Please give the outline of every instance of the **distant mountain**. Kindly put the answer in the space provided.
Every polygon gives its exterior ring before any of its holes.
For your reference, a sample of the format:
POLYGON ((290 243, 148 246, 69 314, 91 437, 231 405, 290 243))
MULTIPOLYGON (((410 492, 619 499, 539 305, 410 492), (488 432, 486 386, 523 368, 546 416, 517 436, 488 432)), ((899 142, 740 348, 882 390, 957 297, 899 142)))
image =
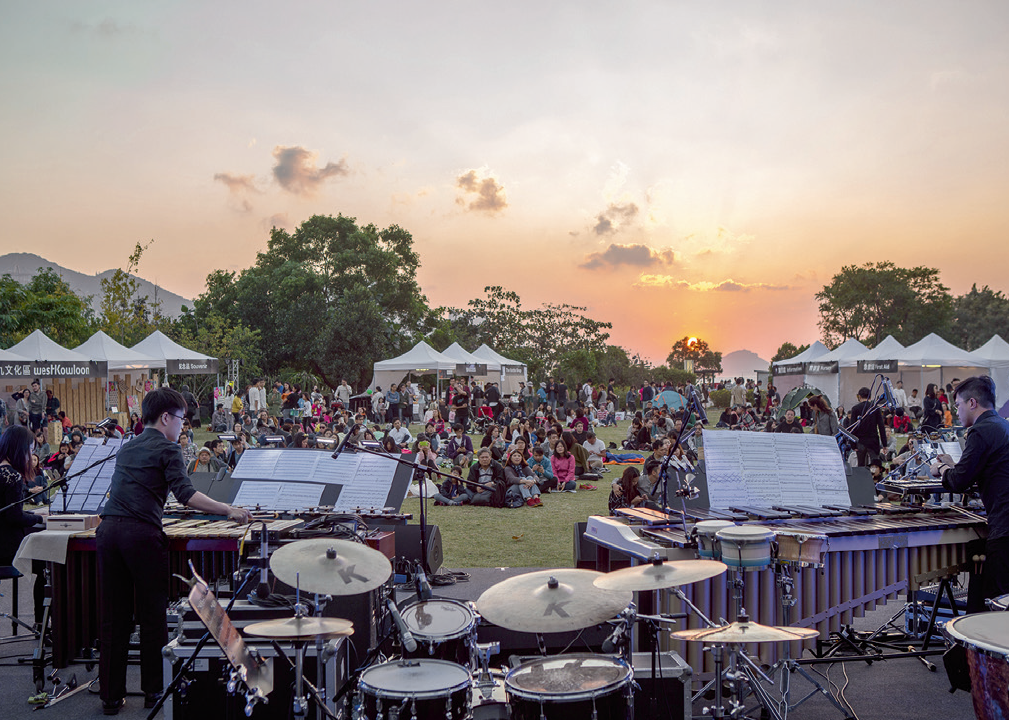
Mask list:
POLYGON ((722 370, 721 377, 728 378, 741 376, 745 378, 756 378, 756 371, 767 371, 771 362, 760 358, 756 353, 743 349, 722 356, 722 370))
MULTIPOLYGON (((92 305, 96 313, 100 312, 100 306, 102 294, 101 280, 111 277, 116 270, 111 269, 92 276, 69 269, 34 254, 26 253, 10 253, 0 256, 0 276, 7 274, 21 283, 26 283, 38 273, 39 268, 51 268, 66 281, 73 290, 83 296, 92 296, 92 305)), ((146 294, 152 302, 157 298, 162 304, 162 312, 165 316, 174 318, 180 316, 182 304, 192 307, 192 301, 175 294, 140 277, 135 276, 140 284, 140 295, 146 294)))

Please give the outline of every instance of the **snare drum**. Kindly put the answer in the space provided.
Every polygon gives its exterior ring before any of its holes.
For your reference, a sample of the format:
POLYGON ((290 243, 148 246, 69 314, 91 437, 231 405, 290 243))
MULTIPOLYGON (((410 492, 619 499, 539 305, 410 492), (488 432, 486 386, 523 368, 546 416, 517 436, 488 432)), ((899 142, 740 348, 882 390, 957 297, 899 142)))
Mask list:
POLYGON ((454 663, 433 659, 406 659, 370 667, 361 674, 358 683, 358 698, 362 720, 373 720, 398 717, 422 720, 462 720, 469 716, 471 677, 467 669, 454 663))
POLYGON ((721 529, 715 534, 721 561, 731 568, 742 571, 762 570, 770 566, 771 560, 771 542, 775 535, 773 531, 765 527, 749 525, 721 529))
POLYGON ((978 720, 1001 720, 1009 716, 1009 660, 1009 612, 999 611, 980 613, 957 617, 945 623, 943 633, 949 641, 966 649, 971 685, 971 692, 975 714, 978 720))
POLYGON ((698 558, 704 559, 715 560, 720 560, 717 554, 717 543, 715 539, 716 533, 724 528, 736 526, 733 522, 722 520, 707 520, 696 523, 694 527, 692 534, 696 536, 698 558))
POLYGON ((1009 610, 1009 593, 992 599, 986 599, 985 603, 990 610, 995 611, 1004 611, 1009 610))
POLYGON ((405 624, 418 643, 417 650, 412 653, 403 652, 405 657, 430 657, 457 663, 466 667, 473 667, 472 658, 472 650, 476 625, 476 616, 466 604, 451 600, 429 600, 413 603, 404 609, 401 614, 405 624))
POLYGON ((625 663, 609 657, 586 654, 571 654, 539 659, 522 664, 508 673, 505 680, 512 720, 551 720, 577 718, 605 720, 626 720, 631 717, 633 702, 631 686, 632 673, 625 663))
POLYGON ((823 567, 825 555, 828 550, 829 542, 827 536, 777 530, 775 534, 775 541, 777 548, 776 557, 778 564, 789 564, 799 567, 823 567))

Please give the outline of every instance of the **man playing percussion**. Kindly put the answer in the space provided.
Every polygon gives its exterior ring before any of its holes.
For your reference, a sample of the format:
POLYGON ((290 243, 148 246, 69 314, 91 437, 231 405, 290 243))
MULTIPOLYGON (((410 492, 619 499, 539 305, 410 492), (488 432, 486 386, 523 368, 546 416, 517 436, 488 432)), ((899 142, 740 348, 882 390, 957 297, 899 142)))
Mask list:
POLYGON ((960 461, 954 465, 952 457, 946 454, 940 454, 930 468, 932 476, 941 478, 943 487, 950 492, 964 493, 976 484, 987 512, 988 532, 979 592, 972 583, 968 593, 968 613, 985 611, 984 600, 1006 594, 1009 590, 1009 423, 995 413, 995 384, 989 376, 975 376, 965 380, 954 390, 954 400, 959 418, 968 431, 965 446, 960 461))
POLYGON ((140 627, 141 686, 145 694, 145 707, 155 707, 163 687, 161 649, 168 642, 166 613, 170 578, 168 544, 162 525, 163 508, 169 491, 181 502, 197 510, 222 515, 243 524, 252 521, 248 511, 218 502, 195 490, 188 477, 177 440, 187 411, 187 402, 180 393, 169 388, 160 388, 145 395, 142 404, 144 432, 122 446, 117 456, 109 494, 96 535, 100 601, 100 629, 101 649, 99 665, 101 695, 105 715, 117 714, 124 704, 129 640, 134 626, 134 607, 140 627))

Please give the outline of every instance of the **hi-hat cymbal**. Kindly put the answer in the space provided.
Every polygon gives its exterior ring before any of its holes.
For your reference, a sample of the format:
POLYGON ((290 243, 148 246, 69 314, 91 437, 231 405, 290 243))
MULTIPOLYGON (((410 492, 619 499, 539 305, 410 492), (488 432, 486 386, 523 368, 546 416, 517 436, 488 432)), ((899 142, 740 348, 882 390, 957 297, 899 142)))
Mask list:
POLYGON ((817 630, 805 628, 765 626, 746 620, 741 620, 728 625, 711 628, 703 628, 675 631, 669 634, 675 639, 712 644, 735 643, 776 642, 806 640, 811 639, 820 634, 817 630))
POLYGON ((476 602, 477 609, 485 619, 494 624, 513 631, 537 633, 565 632, 586 628, 613 618, 631 602, 632 596, 630 592, 607 590, 594 586, 594 580, 603 574, 594 571, 568 568, 533 572, 513 577, 498 583, 484 592, 476 602))
POLYGON ((354 633, 352 621, 339 618, 321 617, 292 617, 252 623, 243 629, 246 634, 261 637, 286 640, 307 640, 319 637, 350 636, 354 633))
POLYGON ((594 584, 600 588, 609 590, 646 591, 669 588, 694 583, 720 575, 728 569, 723 562, 701 559, 696 559, 635 566, 614 571, 604 574, 594 580, 594 584))
POLYGON ((322 538, 298 541, 281 547, 270 556, 269 566, 279 580, 293 587, 297 585, 304 591, 338 596, 359 594, 379 588, 390 576, 393 571, 390 562, 382 553, 363 544, 344 540, 322 538))

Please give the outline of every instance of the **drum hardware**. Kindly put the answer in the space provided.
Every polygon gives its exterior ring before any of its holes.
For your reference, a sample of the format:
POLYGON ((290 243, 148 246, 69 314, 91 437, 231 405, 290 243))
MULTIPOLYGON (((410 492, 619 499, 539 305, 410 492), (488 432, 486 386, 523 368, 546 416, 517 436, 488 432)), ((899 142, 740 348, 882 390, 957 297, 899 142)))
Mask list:
POLYGON ((463 602, 439 599, 414 602, 403 609, 401 614, 404 627, 416 641, 414 650, 404 651, 404 657, 431 657, 450 661, 471 668, 475 662, 477 619, 472 610, 463 602))
POLYGON ((203 647, 212 639, 218 643, 231 667, 231 675, 227 685, 229 693, 237 693, 241 685, 245 686, 245 714, 250 717, 257 703, 268 703, 267 696, 273 689, 273 668, 271 660, 264 659, 246 645, 238 631, 231 622, 228 614, 237 599, 256 576, 256 568, 249 570, 226 607, 222 608, 215 595, 211 592, 207 583, 196 572, 191 559, 189 563, 192 579, 179 578, 190 585, 189 603, 206 626, 207 631, 198 642, 192 654, 183 664, 148 715, 148 720, 153 720, 168 699, 183 686, 185 677, 191 670, 203 647))
POLYGON ((1009 680, 1009 644, 1005 641, 1009 634, 1009 615, 1000 610, 972 614, 954 618, 945 624, 943 633, 953 650, 966 655, 967 668, 969 672, 973 709, 978 720, 992 720, 1009 716, 1009 697, 1005 691, 1009 680))
POLYGON ((478 675, 474 682, 474 688, 478 689, 485 700, 490 700, 493 693, 493 689, 500 685, 494 680, 489 667, 490 661, 490 656, 500 653, 500 642, 492 642, 490 643, 481 643, 476 646, 476 656, 479 667, 478 675))

